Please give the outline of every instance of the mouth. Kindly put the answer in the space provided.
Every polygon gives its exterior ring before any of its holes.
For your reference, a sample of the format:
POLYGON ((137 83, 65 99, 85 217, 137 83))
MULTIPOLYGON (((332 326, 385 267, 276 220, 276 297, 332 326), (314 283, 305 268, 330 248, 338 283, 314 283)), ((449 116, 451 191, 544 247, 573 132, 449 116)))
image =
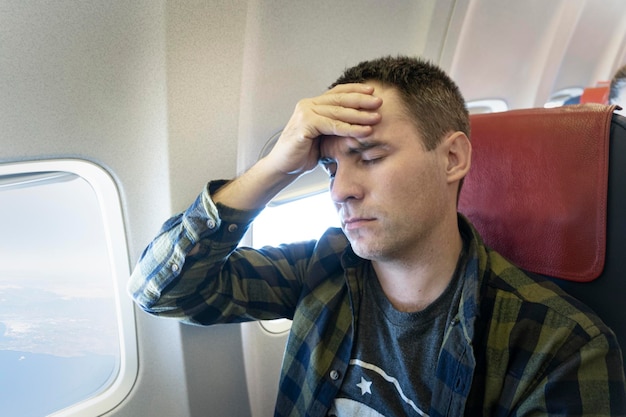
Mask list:
POLYGON ((374 218, 369 218, 354 217, 348 218, 343 220, 342 223, 344 231, 349 231, 358 229, 363 227, 369 224, 375 220, 374 218))

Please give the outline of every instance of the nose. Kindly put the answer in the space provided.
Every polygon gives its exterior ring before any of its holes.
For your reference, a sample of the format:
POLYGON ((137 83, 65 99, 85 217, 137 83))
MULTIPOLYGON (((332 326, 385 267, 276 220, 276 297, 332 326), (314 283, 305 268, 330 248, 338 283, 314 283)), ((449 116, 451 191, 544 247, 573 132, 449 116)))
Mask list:
POLYGON ((335 204, 342 204, 350 200, 360 200, 363 196, 363 185, 362 185, 357 172, 344 169, 338 166, 333 178, 330 180, 330 194, 331 198, 335 204))

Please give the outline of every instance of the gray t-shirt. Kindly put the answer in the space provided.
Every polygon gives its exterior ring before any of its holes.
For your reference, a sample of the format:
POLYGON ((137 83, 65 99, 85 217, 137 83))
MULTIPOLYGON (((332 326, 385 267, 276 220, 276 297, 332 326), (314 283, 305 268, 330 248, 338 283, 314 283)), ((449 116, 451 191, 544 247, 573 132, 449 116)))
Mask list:
POLYGON ((364 296, 361 303, 355 344, 348 369, 339 393, 328 413, 328 417, 387 417, 426 416, 429 409, 434 377, 440 349, 447 326, 455 315, 458 307, 462 285, 461 279, 466 259, 463 250, 452 280, 442 295, 422 311, 411 313, 400 312, 393 307, 385 295, 371 266, 365 275, 364 296))

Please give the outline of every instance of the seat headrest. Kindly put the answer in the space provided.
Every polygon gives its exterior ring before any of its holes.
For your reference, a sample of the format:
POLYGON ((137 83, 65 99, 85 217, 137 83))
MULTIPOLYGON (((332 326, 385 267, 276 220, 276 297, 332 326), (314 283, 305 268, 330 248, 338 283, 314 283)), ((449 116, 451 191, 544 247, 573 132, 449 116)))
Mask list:
POLYGON ((590 103, 594 103, 607 104, 608 106, 609 100, 609 95, 610 89, 608 83, 598 83, 598 85, 594 87, 589 87, 584 89, 580 99, 580 104, 590 103))
POLYGON ((582 282, 596 279, 603 271, 606 243, 606 220, 608 169, 608 152, 611 117, 614 107, 596 104, 583 104, 549 109, 528 109, 471 116, 472 166, 465 180, 459 199, 459 211, 469 218, 484 239, 485 243, 522 268, 539 274, 582 282))

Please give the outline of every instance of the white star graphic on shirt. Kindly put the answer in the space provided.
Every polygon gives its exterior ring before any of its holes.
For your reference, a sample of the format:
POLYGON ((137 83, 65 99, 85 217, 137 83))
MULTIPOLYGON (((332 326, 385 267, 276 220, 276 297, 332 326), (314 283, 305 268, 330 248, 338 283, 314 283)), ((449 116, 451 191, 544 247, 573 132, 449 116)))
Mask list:
POLYGON ((361 379, 360 383, 359 383, 355 385, 361 389, 361 394, 364 395, 367 393, 371 394, 371 388, 372 382, 370 381, 365 380, 362 376, 361 379))

